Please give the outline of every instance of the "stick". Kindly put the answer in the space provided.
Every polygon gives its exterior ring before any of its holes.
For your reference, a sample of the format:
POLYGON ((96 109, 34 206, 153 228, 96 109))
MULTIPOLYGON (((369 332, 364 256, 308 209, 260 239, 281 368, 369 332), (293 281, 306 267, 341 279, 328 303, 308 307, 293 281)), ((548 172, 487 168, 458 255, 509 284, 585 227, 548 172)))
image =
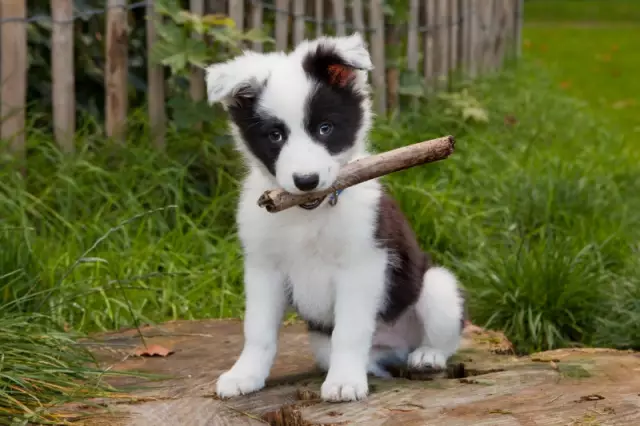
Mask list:
POLYGON ((332 193, 378 177, 419 165, 443 160, 453 153, 455 142, 452 136, 443 137, 414 144, 382 153, 359 159, 345 165, 340 171, 335 183, 326 190, 301 194, 291 194, 282 189, 275 189, 264 192, 258 200, 258 205, 271 213, 279 212, 291 207, 321 199, 332 193))

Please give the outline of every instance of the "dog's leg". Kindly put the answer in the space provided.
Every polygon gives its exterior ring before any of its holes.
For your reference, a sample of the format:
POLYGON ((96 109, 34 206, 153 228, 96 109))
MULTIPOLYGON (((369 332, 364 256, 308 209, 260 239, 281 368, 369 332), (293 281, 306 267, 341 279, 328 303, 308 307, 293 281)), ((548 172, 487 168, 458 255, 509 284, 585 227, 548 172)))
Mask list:
POLYGON ((331 351, 327 376, 321 388, 321 397, 328 401, 351 401, 364 399, 368 393, 367 370, 373 335, 376 325, 376 316, 384 295, 386 256, 382 256, 351 266, 336 275, 336 295, 334 311, 335 326, 331 338, 331 351))
POLYGON ((217 395, 223 398, 249 393, 262 389, 269 374, 276 354, 278 334, 286 303, 283 274, 271 266, 248 258, 245 262, 245 284, 246 304, 244 324, 244 333, 245 341, 241 355, 231 369, 221 375, 217 383, 217 395))
POLYGON ((423 287, 420 298, 416 304, 416 310, 423 323, 423 338, 420 346, 409 355, 408 363, 410 367, 420 369, 431 368, 439 370, 445 368, 448 358, 456 352, 460 343, 461 337, 464 302, 461 296, 456 278, 450 271, 442 267, 434 267, 427 270, 423 279, 423 287))
MULTIPOLYGON (((329 335, 319 332, 309 331, 309 343, 315 359, 317 368, 327 373, 330 364, 331 348, 331 339, 329 335)), ((378 351, 372 350, 370 354, 367 369, 368 373, 380 378, 391 378, 391 374, 383 366, 388 362, 400 363, 399 359, 404 361, 402 365, 406 364, 406 355, 403 359, 394 352, 386 351, 378 351)))

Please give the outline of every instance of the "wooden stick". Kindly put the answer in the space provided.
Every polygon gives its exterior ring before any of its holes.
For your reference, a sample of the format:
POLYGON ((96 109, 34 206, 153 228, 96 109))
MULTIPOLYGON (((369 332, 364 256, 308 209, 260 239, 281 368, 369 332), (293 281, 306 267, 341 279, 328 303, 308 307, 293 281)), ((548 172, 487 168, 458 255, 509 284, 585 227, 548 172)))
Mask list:
POLYGON ((328 190, 299 194, 291 194, 282 189, 275 189, 264 192, 258 200, 258 205, 271 213, 279 212, 289 208, 323 198, 332 193, 369 180, 412 167, 445 159, 453 153, 455 142, 452 136, 443 137, 414 144, 382 153, 359 159, 345 165, 341 170, 334 184, 328 190))

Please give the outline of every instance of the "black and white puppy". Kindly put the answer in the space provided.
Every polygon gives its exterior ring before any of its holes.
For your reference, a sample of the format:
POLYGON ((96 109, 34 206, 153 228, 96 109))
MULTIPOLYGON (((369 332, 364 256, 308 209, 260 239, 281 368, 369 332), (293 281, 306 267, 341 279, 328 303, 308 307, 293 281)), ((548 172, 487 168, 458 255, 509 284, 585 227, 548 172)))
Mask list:
POLYGON ((294 194, 331 187, 342 165, 369 154, 366 146, 372 118, 367 72, 372 69, 369 51, 360 33, 345 37, 324 37, 300 43, 292 52, 261 53, 247 52, 229 61, 208 66, 206 77, 209 102, 221 102, 228 111, 236 144, 246 160, 248 171, 243 182, 237 217, 244 258, 246 305, 243 352, 230 370, 218 377, 217 392, 220 397, 230 397, 263 389, 276 354, 279 328, 286 308, 291 305, 309 325, 309 341, 318 365, 328 373, 320 391, 326 401, 351 401, 365 398, 368 393, 367 373, 388 377, 387 363, 396 360, 415 368, 443 368, 460 343, 464 304, 455 276, 443 267, 432 266, 427 255, 420 248, 406 218, 376 179, 344 190, 335 204, 329 199, 273 214, 257 206, 258 197, 265 191, 278 186, 294 194))

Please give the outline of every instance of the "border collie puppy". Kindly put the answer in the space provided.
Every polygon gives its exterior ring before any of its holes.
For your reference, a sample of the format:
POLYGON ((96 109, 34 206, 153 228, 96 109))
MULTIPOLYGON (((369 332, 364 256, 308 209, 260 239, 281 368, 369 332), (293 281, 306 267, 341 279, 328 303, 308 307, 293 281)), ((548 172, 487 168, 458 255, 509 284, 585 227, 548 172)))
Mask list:
POLYGON ((246 52, 230 61, 210 65, 205 72, 209 103, 221 102, 228 112, 234 139, 247 164, 237 215, 238 230, 243 249, 246 310, 244 321, 244 349, 232 368, 218 377, 217 392, 223 399, 263 389, 276 355, 279 329, 286 307, 293 307, 308 324, 310 344, 318 366, 327 372, 320 394, 325 401, 350 401, 364 399, 368 393, 368 374, 389 378, 388 367, 396 362, 420 369, 442 369, 459 345, 464 315, 464 302, 454 275, 445 268, 432 265, 427 254, 422 251, 405 217, 377 180, 367 181, 329 197, 273 214, 256 205, 262 192, 279 186, 292 193, 328 189, 334 182, 341 167, 355 159, 369 155, 366 145, 372 118, 367 72, 373 68, 368 49, 360 33, 344 37, 325 37, 304 41, 291 52, 260 53, 246 52))

